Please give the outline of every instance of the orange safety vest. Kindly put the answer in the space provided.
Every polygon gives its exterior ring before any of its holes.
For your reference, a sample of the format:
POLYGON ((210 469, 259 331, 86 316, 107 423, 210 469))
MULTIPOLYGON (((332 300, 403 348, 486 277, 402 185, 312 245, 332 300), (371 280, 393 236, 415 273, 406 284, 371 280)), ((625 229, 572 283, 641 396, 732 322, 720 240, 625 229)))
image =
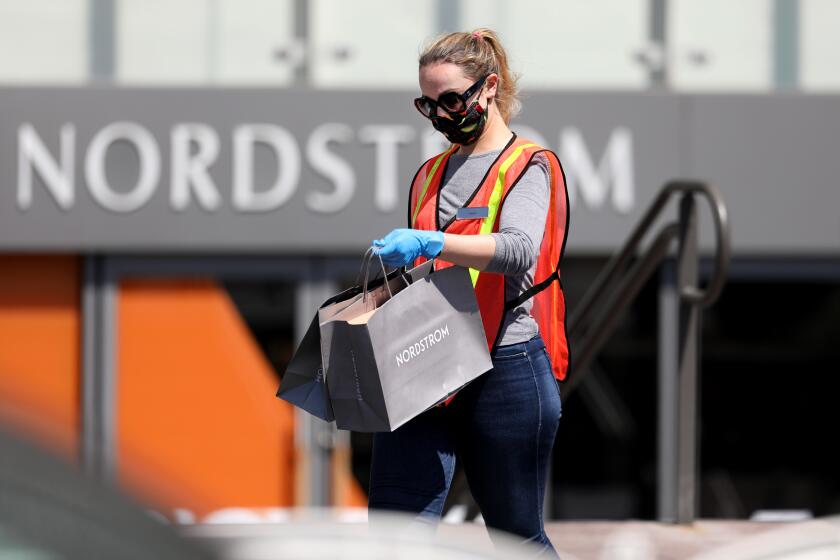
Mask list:
MULTIPOLYGON (((559 380, 565 379, 569 364, 569 353, 565 327, 566 306, 559 268, 565 247, 569 220, 569 206, 564 173, 557 156, 551 151, 514 135, 491 166, 481 183, 465 203, 465 208, 487 208, 487 217, 468 219, 451 219, 445 224, 440 224, 439 207, 440 188, 449 157, 457 150, 457 145, 425 162, 419 169, 412 182, 408 212, 408 227, 425 230, 438 230, 453 234, 474 235, 498 232, 502 206, 510 190, 514 188, 536 154, 542 154, 550 161, 551 181, 550 198, 543 238, 536 266, 533 287, 514 300, 505 301, 505 275, 470 269, 489 349, 497 345, 506 312, 533 298, 532 314, 538 325, 551 361, 555 377, 559 380)), ((437 270, 454 264, 438 259, 434 262, 437 270)), ((418 265, 427 260, 421 257, 413 264, 418 265)))

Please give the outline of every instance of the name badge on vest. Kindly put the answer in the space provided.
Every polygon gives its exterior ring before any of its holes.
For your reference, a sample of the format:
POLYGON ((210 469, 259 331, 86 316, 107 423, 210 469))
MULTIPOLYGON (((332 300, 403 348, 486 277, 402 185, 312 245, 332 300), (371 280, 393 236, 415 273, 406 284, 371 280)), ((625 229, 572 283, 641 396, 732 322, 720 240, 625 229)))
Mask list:
POLYGON ((464 207, 458 209, 456 213, 456 220, 477 219, 487 218, 489 214, 489 207, 464 207))

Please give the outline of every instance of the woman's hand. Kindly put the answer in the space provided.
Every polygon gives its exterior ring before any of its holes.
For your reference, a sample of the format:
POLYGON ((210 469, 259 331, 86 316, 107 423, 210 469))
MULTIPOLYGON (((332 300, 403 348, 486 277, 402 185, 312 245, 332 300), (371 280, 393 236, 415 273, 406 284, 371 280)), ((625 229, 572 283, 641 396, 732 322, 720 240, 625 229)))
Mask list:
POLYGON ((496 242, 492 235, 467 235, 445 234, 443 232, 401 228, 393 230, 387 236, 372 243, 376 252, 382 256, 383 262, 393 267, 407 266, 420 256, 431 259, 439 256, 445 260, 461 266, 484 270, 495 254, 496 242))
POLYGON ((384 263, 393 267, 400 267, 408 265, 421 256, 430 259, 437 257, 443 248, 444 244, 444 232, 401 228, 392 231, 382 239, 373 241, 372 245, 376 253, 380 255, 384 263))

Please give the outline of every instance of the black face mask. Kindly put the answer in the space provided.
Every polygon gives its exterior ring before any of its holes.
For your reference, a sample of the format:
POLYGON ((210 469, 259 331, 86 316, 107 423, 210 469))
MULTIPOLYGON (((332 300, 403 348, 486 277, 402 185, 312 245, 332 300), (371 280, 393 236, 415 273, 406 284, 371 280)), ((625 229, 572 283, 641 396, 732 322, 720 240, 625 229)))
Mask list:
POLYGON ((480 106, 476 99, 465 111, 463 116, 458 116, 455 120, 437 116, 430 118, 434 128, 442 133, 451 142, 455 144, 466 145, 474 143, 482 134, 486 124, 488 112, 480 106))

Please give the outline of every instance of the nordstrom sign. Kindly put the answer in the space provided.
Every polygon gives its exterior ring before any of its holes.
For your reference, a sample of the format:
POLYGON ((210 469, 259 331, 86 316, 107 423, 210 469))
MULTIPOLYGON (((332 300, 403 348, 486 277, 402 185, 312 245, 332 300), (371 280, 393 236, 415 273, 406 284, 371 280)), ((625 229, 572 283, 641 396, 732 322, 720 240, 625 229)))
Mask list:
MULTIPOLYGON (((297 254, 355 254, 393 228, 405 226, 409 182, 422 161, 446 148, 445 140, 411 106, 415 92, 171 88, 0 88, 0 251, 203 252, 297 254)), ((619 247, 665 182, 676 177, 706 180, 721 190, 733 220, 735 253, 840 256, 838 161, 833 147, 840 145, 840 96, 712 95, 636 92, 540 92, 526 93, 514 130, 558 153, 566 173, 573 210, 567 253, 607 254, 619 247)))
MULTIPOLYGON (((200 251, 353 254, 392 229, 405 226, 408 187, 421 162, 447 148, 446 140, 411 106, 412 92, 340 91, 248 89, 0 88, 0 249, 52 251, 200 251)), ((533 93, 524 98, 524 110, 512 127, 521 135, 557 152, 565 170, 573 213, 568 251, 609 251, 618 246, 656 190, 667 180, 680 174, 680 162, 693 161, 679 151, 690 144, 680 143, 677 96, 533 93)))
MULTIPOLYGON (((407 187, 398 170, 398 150, 421 135, 408 125, 364 125, 356 131, 346 123, 324 123, 313 128, 301 145, 290 130, 277 124, 239 124, 229 131, 232 162, 228 189, 221 189, 210 172, 220 156, 221 134, 209 123, 174 123, 163 142, 139 122, 112 122, 99 129, 85 146, 80 146, 75 123, 64 123, 58 132, 58 153, 52 153, 33 122, 22 123, 17 130, 17 207, 22 210, 32 209, 36 174, 42 179, 44 189, 62 210, 72 210, 77 197, 75 168, 81 166, 84 185, 92 199, 102 208, 117 213, 132 213, 144 207, 163 184, 167 186, 170 209, 182 212, 192 205, 210 213, 227 203, 238 212, 273 212, 285 204, 300 190, 303 165, 329 181, 329 191, 313 191, 303 194, 307 210, 327 214, 343 211, 357 193, 357 174, 352 164, 329 147, 356 142, 373 146, 375 177, 371 203, 379 212, 393 212, 399 208, 400 191, 407 187), (106 177, 106 162, 111 145, 120 142, 129 144, 136 152, 140 170, 132 184, 117 189, 106 177), (277 167, 268 184, 256 185, 253 156, 258 145, 270 150, 277 167), (162 177, 162 160, 169 157, 169 177, 162 177), (223 200, 222 190, 229 190, 229 200, 223 200)), ((572 205, 579 200, 591 209, 608 208, 625 214, 634 208, 632 133, 621 126, 612 131, 601 157, 595 160, 579 128, 565 127, 560 131, 558 152, 567 174, 572 205)), ((423 135, 421 162, 446 148, 442 135, 423 135)), ((520 125, 517 132, 547 147, 552 147, 540 131, 520 125)))

